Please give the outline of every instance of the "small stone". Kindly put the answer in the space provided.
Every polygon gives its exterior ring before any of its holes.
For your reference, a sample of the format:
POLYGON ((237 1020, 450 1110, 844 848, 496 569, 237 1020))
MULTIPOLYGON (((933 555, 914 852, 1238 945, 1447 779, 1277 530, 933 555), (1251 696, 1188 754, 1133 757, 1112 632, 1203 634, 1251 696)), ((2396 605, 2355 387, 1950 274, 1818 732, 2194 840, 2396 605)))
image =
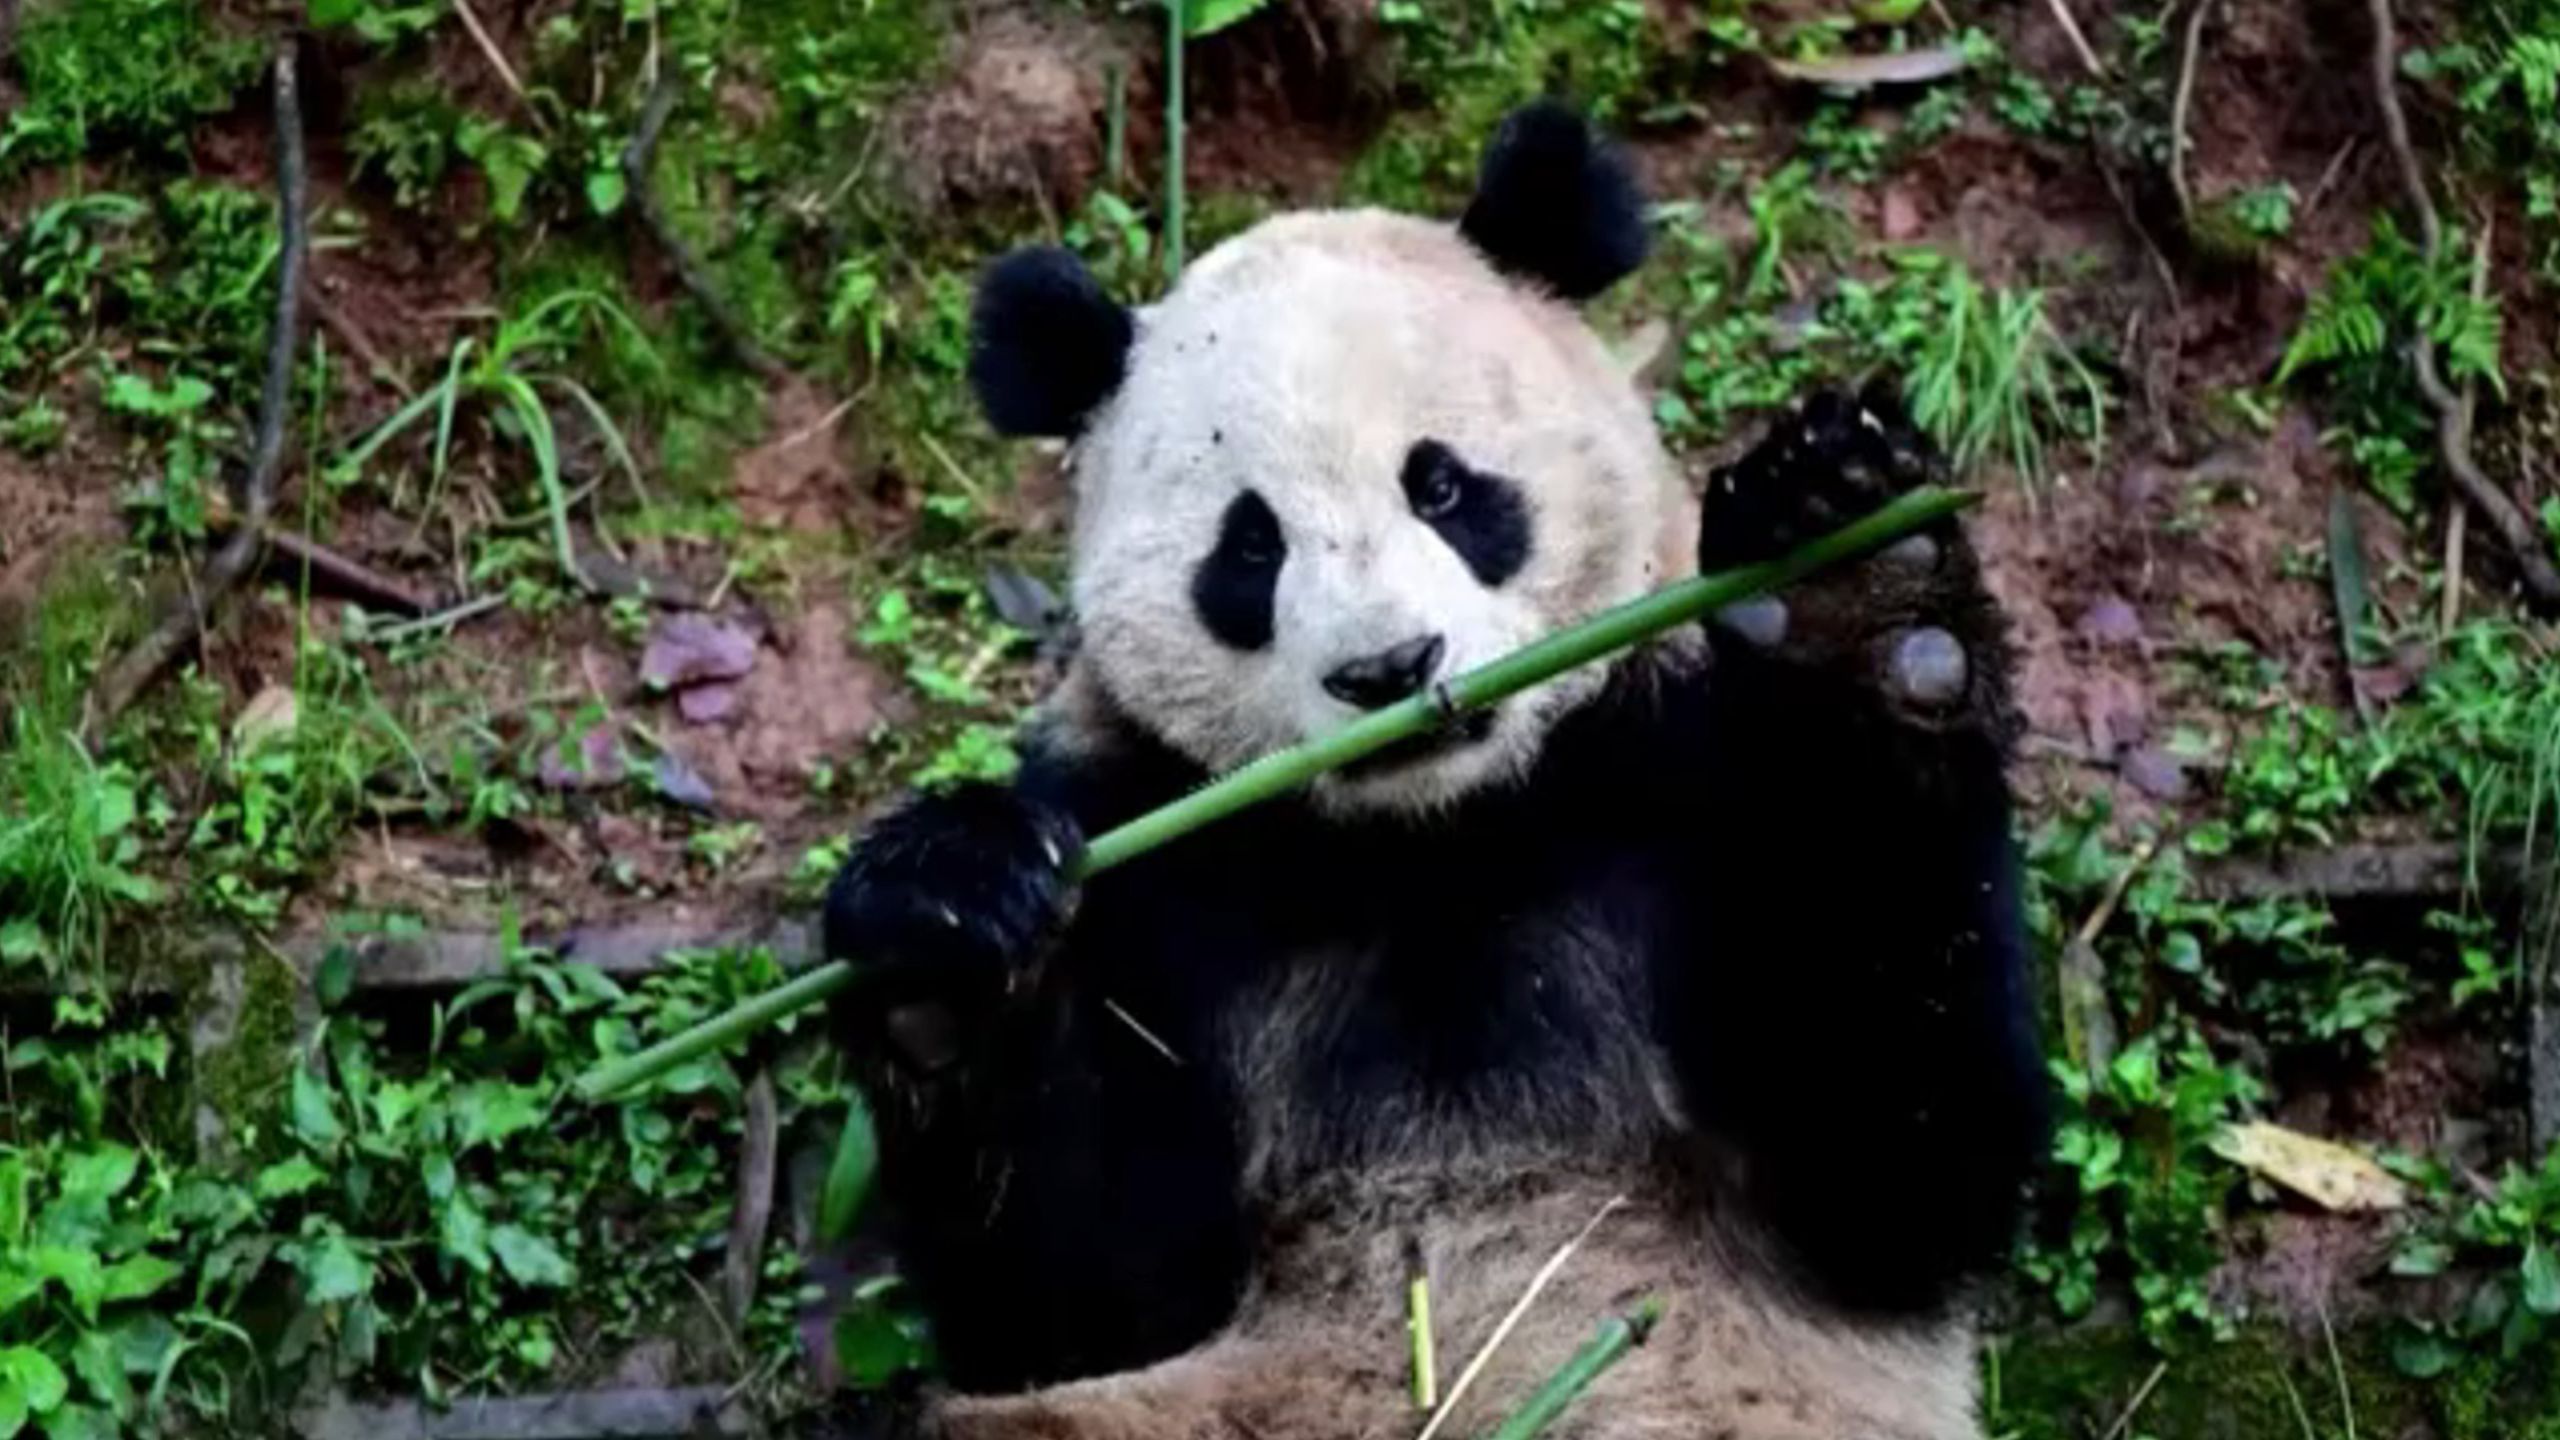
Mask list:
POLYGON ((653 689, 664 690, 709 681, 742 679, 754 667, 756 638, 743 627, 699 612, 682 612, 665 617, 654 630, 642 656, 640 679, 653 689))
POLYGON ((677 706, 680 714, 688 723, 707 724, 726 718, 736 711, 741 693, 739 685, 728 681, 717 681, 689 686, 677 693, 677 706))
POLYGON ((1901 186, 1890 186, 1882 194, 1880 222, 1884 239, 1893 242, 1908 241, 1920 232, 1922 223, 1917 199, 1911 191, 1901 186))
POLYGON ((660 755, 653 769, 653 779, 660 794, 674 803, 706 811, 714 807, 716 796, 709 782, 680 757, 670 753, 660 755))
POLYGON ((2131 604, 2120 597, 2110 594, 2095 600, 2083 614, 2077 626, 2079 634, 2093 643, 2103 646, 2130 646, 2143 639, 2143 626, 2131 604))
POLYGON ((1909 631, 1896 642, 1890 664, 1890 678, 1895 691, 1905 700, 1928 705, 1944 705, 1961 697, 1969 682, 1969 661, 1960 642, 1949 632, 1935 626, 1909 631))
POLYGON ((2184 764, 2158 746, 2144 746, 2127 751, 2119 762, 2119 773, 2126 782, 2148 797, 2164 802, 2177 802, 2187 797, 2188 786, 2184 764))
POLYGON ((1935 539, 1926 535, 1911 535, 1895 542, 1880 552, 1880 558, 1889 564, 1915 571, 1927 571, 1936 568, 1940 557, 1940 547, 1935 539))

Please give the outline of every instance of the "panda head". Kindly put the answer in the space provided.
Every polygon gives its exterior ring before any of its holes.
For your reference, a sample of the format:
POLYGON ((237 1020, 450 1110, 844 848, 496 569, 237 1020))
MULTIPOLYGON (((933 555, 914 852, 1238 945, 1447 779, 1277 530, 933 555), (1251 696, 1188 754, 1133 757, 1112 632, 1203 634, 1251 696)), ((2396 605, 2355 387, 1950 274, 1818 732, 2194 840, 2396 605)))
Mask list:
MULTIPOLYGON (((1635 386, 1570 304, 1600 293, 1639 264, 1646 244, 1641 199, 1624 162, 1573 113, 1544 103, 1513 114, 1488 149, 1478 192, 1457 226, 1373 211, 1292 214, 1268 220, 1201 257, 1162 301, 1135 313, 1110 299, 1073 257, 1056 250, 1017 251, 989 271, 978 297, 971 378, 997 429, 1073 440, 1073 598, 1084 638, 1076 680, 1190 760, 1219 771, 1327 731, 1654 586, 1683 547, 1670 537, 1680 492, 1635 386)), ((1525 773, 1558 717, 1596 693, 1602 678, 1584 671, 1522 695, 1430 742, 1399 747, 1318 782, 1314 799, 1332 813, 1428 812, 1525 773)))

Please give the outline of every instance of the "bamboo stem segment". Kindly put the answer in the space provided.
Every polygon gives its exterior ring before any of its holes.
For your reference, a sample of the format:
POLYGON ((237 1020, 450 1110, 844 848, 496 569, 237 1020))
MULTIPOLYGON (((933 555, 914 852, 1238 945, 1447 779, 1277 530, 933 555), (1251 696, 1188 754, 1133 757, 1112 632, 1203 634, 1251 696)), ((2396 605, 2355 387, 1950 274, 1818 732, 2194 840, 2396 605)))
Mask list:
MULTIPOLYGON (((1112 868, 1213 822, 1301 787, 1324 773, 1708 614, 1885 545, 1968 507, 1975 497, 1934 485, 1908 492, 1847 526, 1776 559, 1683 581, 1589 619, 1317 739, 1260 758, 1193 793, 1092 839, 1073 869, 1079 880, 1112 868)), ((854 982, 855 967, 839 959, 812 968, 786 984, 632 1056, 597 1066, 578 1078, 576 1090, 589 1101, 613 1096, 828 998, 854 982)))
POLYGON ((1657 1302, 1646 1300, 1631 1313, 1606 1319, 1595 1334, 1492 1433, 1488 1440, 1533 1440, 1601 1375, 1646 1338, 1661 1313, 1657 1302))

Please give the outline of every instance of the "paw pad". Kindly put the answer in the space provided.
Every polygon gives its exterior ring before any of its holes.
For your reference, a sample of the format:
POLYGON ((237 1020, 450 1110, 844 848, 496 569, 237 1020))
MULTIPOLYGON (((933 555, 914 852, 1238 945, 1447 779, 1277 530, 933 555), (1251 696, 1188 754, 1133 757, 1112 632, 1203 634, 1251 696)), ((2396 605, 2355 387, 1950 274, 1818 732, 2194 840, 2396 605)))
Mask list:
POLYGON ((1964 696, 1970 680, 1970 663, 1962 645, 1950 631, 1933 626, 1909 630, 1894 640, 1888 662, 1888 679, 1895 696, 1909 703, 1938 708, 1950 704, 1964 696))

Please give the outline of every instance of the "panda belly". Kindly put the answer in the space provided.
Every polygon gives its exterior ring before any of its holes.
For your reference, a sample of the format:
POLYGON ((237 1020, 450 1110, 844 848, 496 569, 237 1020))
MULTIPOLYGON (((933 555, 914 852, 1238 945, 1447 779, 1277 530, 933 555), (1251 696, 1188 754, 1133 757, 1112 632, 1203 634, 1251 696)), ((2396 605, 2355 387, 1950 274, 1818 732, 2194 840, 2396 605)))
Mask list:
POLYGON ((1806 1307, 1761 1279, 1741 1240, 1682 1204, 1671 1181, 1645 1166, 1574 1170, 1568 1157, 1527 1153, 1327 1175, 1274 1199, 1255 1280, 1230 1327, 1199 1350, 1144 1370, 1011 1397, 952 1399, 937 1413, 937 1433, 958 1440, 1411 1440, 1426 1419, 1411 1400, 1406 1302, 1411 1256, 1418 1250, 1430 1279, 1443 1395, 1561 1244, 1589 1232, 1462 1397, 1441 1433, 1453 1440, 1480 1440, 1590 1338, 1600 1323, 1650 1297, 1661 1309, 1651 1336, 1593 1383, 1545 1433, 1557 1440, 1650 1440, 1978 1440, 1970 1328, 1959 1322, 1873 1329, 1806 1307))

